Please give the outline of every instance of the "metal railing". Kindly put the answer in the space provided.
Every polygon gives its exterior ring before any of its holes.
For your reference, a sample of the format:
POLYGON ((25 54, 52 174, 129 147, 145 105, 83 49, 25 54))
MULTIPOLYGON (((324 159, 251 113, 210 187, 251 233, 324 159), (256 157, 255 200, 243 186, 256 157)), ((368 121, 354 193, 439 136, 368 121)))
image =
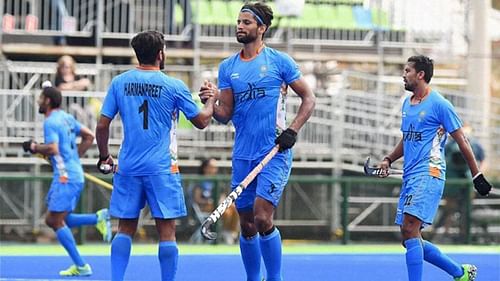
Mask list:
MULTIPOLYGON (((33 162, 28 158, 24 157, 19 145, 25 140, 31 138, 43 143, 42 130, 43 116, 38 114, 36 100, 39 91, 5 90, 0 90, 0 107, 2 111, 0 122, 2 126, 0 130, 0 163, 10 163, 29 164, 33 162)), ((194 159, 194 157, 216 156, 225 160, 230 159, 234 137, 234 128, 230 125, 225 125, 213 121, 208 130, 197 130, 191 126, 178 129, 179 158, 184 159, 194 159), (198 153, 202 150, 209 154, 198 153)), ((315 112, 313 118, 304 128, 299 140, 302 144, 297 147, 297 156, 306 153, 311 157, 321 157, 317 161, 324 157, 331 159, 331 139, 324 136, 330 134, 332 124, 328 123, 329 119, 321 118, 327 115, 326 111, 331 111, 330 107, 325 106, 315 112), (300 152, 301 146, 304 151, 300 152)), ((94 131, 101 103, 105 95, 105 92, 64 92, 62 108, 71 114, 75 115, 78 120, 94 131)), ((123 134, 121 123, 119 117, 112 124, 110 130, 110 143, 112 153, 116 153, 122 140, 123 134)), ((87 153, 85 158, 92 162, 98 154, 96 147, 92 147, 87 153)), ((290 115, 297 108, 300 100, 293 97, 290 101, 290 115)), ((331 104, 331 97, 322 99, 324 104, 331 104)))
POLYGON ((40 0, 36 1, 24 0, 8 0, 3 3, 1 12, 3 16, 3 29, 5 33, 12 34, 46 35, 73 36, 79 36, 90 37, 96 22, 97 5, 98 1, 92 0, 83 1, 77 0, 40 0))
MULTIPOLYGON (((405 96, 399 78, 387 76, 380 77, 364 73, 344 72, 343 88, 327 91, 325 96, 318 96, 315 111, 300 133, 298 142, 294 149, 298 167, 314 167, 339 171, 344 170, 359 170, 366 156, 381 157, 393 148, 401 137, 400 128, 400 111, 402 100, 405 96), (377 87, 381 87, 382 91, 376 92, 377 87)), ((29 69, 13 63, 5 75, 11 81, 17 80, 20 90, 0 90, 0 162, 33 163, 22 155, 19 144, 27 138, 42 140, 41 129, 43 118, 37 111, 36 99, 40 89, 30 89, 41 84, 41 77, 48 74, 50 68, 35 67, 38 71, 27 72, 29 69)), ((486 166, 492 174, 500 174, 500 99, 490 98, 490 120, 483 120, 482 113, 474 107, 482 102, 481 97, 446 88, 440 86, 440 79, 436 78, 432 85, 453 103, 460 117, 465 120, 474 128, 482 128, 483 122, 489 121, 489 130, 473 130, 473 136, 486 145, 486 166)), ((234 131, 232 125, 223 125, 214 121, 206 130, 193 129, 189 124, 179 130, 179 158, 194 160, 198 157, 214 156, 224 160, 230 160, 234 131), (203 156, 196 153, 202 151, 203 156)), ((105 95, 104 91, 71 92, 64 92, 63 108, 77 117, 80 121, 93 130, 99 113, 101 102, 105 95)), ((82 74, 86 73, 91 78, 100 72, 101 81, 108 81, 116 74, 130 68, 130 66, 107 66, 100 69, 82 67, 82 74)), ((116 152, 122 139, 122 129, 119 119, 112 123, 110 139, 112 152, 116 152)), ((293 118, 300 104, 300 99, 295 95, 289 95, 287 109, 288 121, 293 118)), ((97 155, 96 148, 91 148, 85 160, 92 162, 97 155)), ((180 76, 190 76, 191 71, 187 69, 173 69, 180 76)), ((462 83, 458 78, 455 83, 462 83)), ((445 83, 449 85, 449 78, 445 83)))
MULTIPOLYGON (((136 33, 143 30, 158 30, 166 35, 167 40, 189 42, 195 37, 204 42, 221 42, 230 43, 234 42, 234 26, 236 22, 237 9, 245 2, 236 0, 229 1, 240 4, 232 5, 222 0, 224 11, 213 11, 212 1, 206 0, 110 0, 106 1, 86 0, 4 0, 0 6, 0 16, 4 17, 3 33, 16 35, 47 36, 63 37, 64 36, 95 37, 98 48, 102 39, 111 39, 130 38, 136 33), (234 20, 220 23, 217 17, 226 17, 230 14, 234 16, 234 20)), ((400 29, 391 29, 395 24, 391 22, 387 22, 387 27, 379 28, 375 24, 371 30, 364 27, 316 28, 317 29, 283 26, 279 26, 280 15, 275 11, 275 25, 270 32, 275 43, 306 45, 318 43, 326 45, 364 44, 364 47, 375 46, 375 33, 380 32, 382 40, 387 47, 394 46, 393 43, 402 43, 407 41, 406 31, 400 29)), ((415 32, 408 37, 417 40, 426 35, 420 32, 415 32)), ((443 36, 434 36, 431 41, 439 41, 443 36)), ((387 15, 389 21, 393 18, 387 15)))
MULTIPOLYGON (((31 62, 12 61, 8 60, 4 61, 0 61, 0 74, 2 78, 0 81, 0 88, 5 89, 40 89, 42 82, 47 80, 52 81, 56 81, 56 73, 57 63, 29 61, 31 62)), ((87 78, 92 82, 89 90, 102 91, 106 91, 113 77, 135 67, 134 65, 101 64, 102 65, 83 63, 79 63, 76 68, 75 73, 83 78, 87 78)), ((187 65, 166 65, 164 71, 172 76, 180 79, 189 80, 194 72, 194 67, 187 65)), ((206 69, 202 67, 198 71, 203 71, 206 69)))
MULTIPOLYGON (((398 192, 401 180, 396 178, 375 180, 364 177, 344 177, 340 178, 321 176, 292 176, 282 196, 281 202, 275 213, 275 222, 289 238, 340 240, 346 244, 353 240, 374 241, 384 239, 384 235, 398 235, 399 229, 394 223, 395 210, 397 205, 398 192), (339 211, 335 212, 336 207, 339 211)), ((21 174, 0 174, 0 199, 1 205, 0 228, 9 228, 13 231, 17 231, 20 238, 47 227, 43 223, 44 206, 42 202, 52 178, 50 174, 41 173, 36 176, 21 174)), ((485 238, 494 240, 500 233, 500 198, 493 195, 489 197, 467 198, 464 216, 465 232, 461 234, 465 243, 478 242, 485 238), (486 209, 488 216, 482 214, 486 209)), ((88 182, 82 197, 78 212, 91 212, 109 205, 110 191, 88 182)), ((206 177, 195 175, 182 175, 186 194, 189 187, 203 180, 212 180, 216 183, 213 198, 219 198, 219 193, 226 193, 228 189, 229 176, 206 177)), ((447 188, 466 187, 466 194, 473 194, 470 181, 466 180, 448 180, 447 188)), ((145 211, 141 216, 141 226, 146 227, 154 226, 154 221, 145 211)), ((199 230, 183 224, 186 220, 180 220, 178 228, 179 232, 199 230)), ((439 233, 443 231, 442 227, 430 231, 439 233)), ((455 224, 453 231, 457 237, 455 224)), ((102 178, 110 181, 109 177, 102 178)), ((498 186, 499 182, 492 182, 498 186)))

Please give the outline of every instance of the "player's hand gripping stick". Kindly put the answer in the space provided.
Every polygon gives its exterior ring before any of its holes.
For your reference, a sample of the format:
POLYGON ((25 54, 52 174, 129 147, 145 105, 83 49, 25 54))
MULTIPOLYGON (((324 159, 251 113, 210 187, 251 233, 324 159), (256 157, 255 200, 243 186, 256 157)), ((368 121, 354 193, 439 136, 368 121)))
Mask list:
POLYGON ((104 174, 108 174, 112 172, 114 172, 115 167, 114 162, 112 157, 109 154, 105 156, 99 156, 99 159, 97 163, 97 168, 100 172, 104 174))

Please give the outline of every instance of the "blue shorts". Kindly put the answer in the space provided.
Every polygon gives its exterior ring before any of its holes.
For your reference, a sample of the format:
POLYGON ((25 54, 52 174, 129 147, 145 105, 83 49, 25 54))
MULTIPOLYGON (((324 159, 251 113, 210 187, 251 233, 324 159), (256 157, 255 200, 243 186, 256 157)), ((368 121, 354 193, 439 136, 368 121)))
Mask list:
POLYGON ((49 191, 46 197, 46 202, 49 211, 54 212, 72 212, 75 208, 78 202, 79 198, 84 186, 84 182, 78 183, 67 183, 63 184, 58 181, 52 181, 49 191))
POLYGON ((113 189, 110 204, 110 214, 115 217, 126 219, 134 219, 138 218, 147 201, 152 217, 162 219, 172 219, 181 217, 187 214, 183 191, 181 183, 181 177, 178 172, 173 174, 166 174, 146 176, 127 176, 119 174, 115 174, 113 178, 113 189))
POLYGON ((418 218, 423 222, 422 227, 431 225, 436 214, 442 195, 444 187, 444 180, 427 175, 421 175, 410 178, 403 182, 401 190, 396 216, 395 222, 398 226, 403 224, 403 218, 404 214, 409 214, 418 218))
MULTIPOLYGON (((268 201, 277 207, 283 191, 290 175, 292 163, 292 153, 290 149, 282 153, 277 153, 268 163, 251 183, 247 187, 237 199, 235 203, 238 211, 248 211, 253 210, 254 202, 257 196, 268 201)), ((232 164, 232 189, 236 188, 252 170, 255 166, 256 167, 265 156, 262 156, 261 158, 253 160, 245 160, 233 159, 232 164)))

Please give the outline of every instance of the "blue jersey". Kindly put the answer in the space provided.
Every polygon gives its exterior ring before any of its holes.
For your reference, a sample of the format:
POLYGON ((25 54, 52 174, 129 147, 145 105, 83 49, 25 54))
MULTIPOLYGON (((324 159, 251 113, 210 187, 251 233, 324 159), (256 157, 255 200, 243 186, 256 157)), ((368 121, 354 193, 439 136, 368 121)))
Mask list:
POLYGON ((45 144, 58 144, 59 154, 51 156, 50 157, 54 173, 54 181, 59 180, 60 177, 67 177, 68 182, 79 183, 84 183, 83 171, 78 153, 78 148, 76 144, 76 136, 80 134, 81 124, 71 115, 61 110, 53 110, 44 122, 44 140, 45 144))
POLYGON ((234 105, 232 120, 235 128, 235 142, 233 150, 233 159, 253 160, 267 153, 275 144, 276 135, 286 128, 285 118, 286 114, 286 95, 281 93, 281 86, 290 84, 300 78, 301 74, 297 65, 291 57, 284 53, 265 46, 256 57, 250 60, 243 60, 238 53, 224 60, 219 67, 219 89, 232 89, 234 105))
POLYGON ((410 97, 405 99, 402 109, 402 121, 401 130, 403 134, 404 164, 404 179, 418 175, 429 175, 438 178, 445 179, 446 164, 444 154, 444 148, 447 137, 447 133, 451 133, 460 128, 462 124, 451 103, 436 91, 432 90, 427 97, 420 104, 410 105, 410 97))
POLYGON ((193 100, 190 92, 182 81, 168 76, 160 71, 134 69, 116 76, 111 83, 104 101, 101 114, 112 119, 119 111, 124 130, 124 138, 119 154, 118 173, 129 176, 139 176, 178 173, 177 156, 176 129, 180 109, 189 120, 199 115, 199 109, 193 100))

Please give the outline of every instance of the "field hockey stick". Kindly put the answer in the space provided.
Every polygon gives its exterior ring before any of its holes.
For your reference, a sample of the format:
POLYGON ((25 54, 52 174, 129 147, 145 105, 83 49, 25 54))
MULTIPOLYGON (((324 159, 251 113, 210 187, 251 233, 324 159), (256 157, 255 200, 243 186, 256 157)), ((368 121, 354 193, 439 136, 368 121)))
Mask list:
POLYGON ((279 151, 279 147, 277 144, 264 158, 246 177, 218 206, 209 216, 203 223, 200 230, 202 235, 205 239, 211 240, 215 240, 218 235, 214 232, 210 231, 210 227, 220 219, 223 214, 234 202, 240 195, 243 191, 254 179, 261 171, 264 167, 275 155, 279 151))
MULTIPOLYGON (((370 176, 378 176, 384 173, 384 169, 371 167, 369 165, 370 157, 368 157, 364 165, 364 171, 365 175, 370 176)), ((402 170, 394 169, 390 169, 386 172, 390 175, 403 175, 403 171, 402 170)), ((500 194, 500 189, 494 187, 490 190, 489 194, 499 196, 500 194)))
MULTIPOLYGON (((88 173, 84 172, 84 177, 91 182, 97 184, 97 185, 109 190, 113 190, 113 186, 107 182, 96 177, 88 173)), ((42 154, 38 153, 35 153, 37 154, 33 154, 37 157, 46 160, 49 165, 52 165, 49 158, 42 154)))
POLYGON ((92 182, 108 190, 113 190, 113 188, 112 184, 109 183, 90 174, 86 172, 84 172, 84 177, 91 182, 92 182))
POLYGON ((403 170, 394 169, 390 169, 386 170, 381 168, 372 167, 371 168, 369 164, 370 160, 370 157, 368 157, 364 165, 364 171, 365 175, 369 176, 373 176, 377 177, 386 173, 389 175, 403 175, 403 170))

